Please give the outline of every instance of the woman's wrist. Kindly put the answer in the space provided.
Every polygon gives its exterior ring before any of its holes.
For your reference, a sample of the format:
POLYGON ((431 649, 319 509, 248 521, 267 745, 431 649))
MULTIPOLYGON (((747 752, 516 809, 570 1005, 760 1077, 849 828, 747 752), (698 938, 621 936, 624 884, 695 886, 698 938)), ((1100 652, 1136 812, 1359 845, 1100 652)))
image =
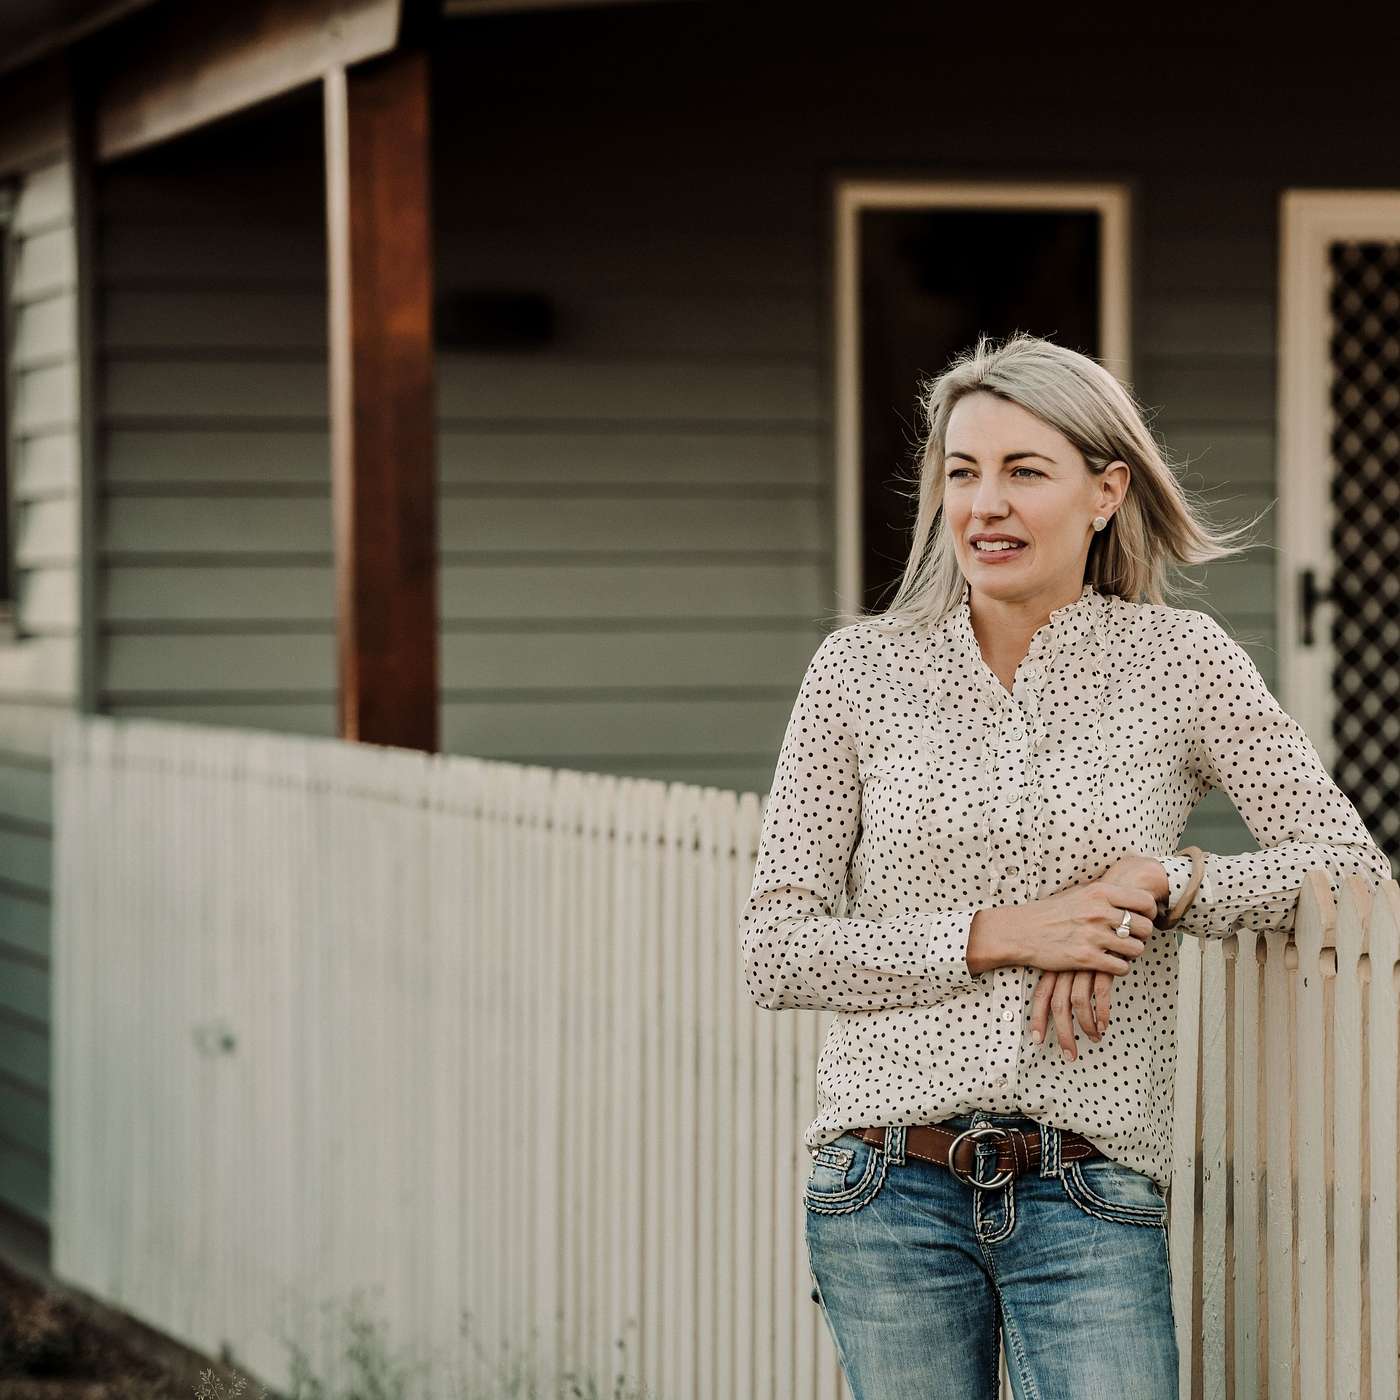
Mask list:
POLYGON ((969 971, 975 975, 1003 966, 1018 965, 1026 960, 1022 932, 1024 911, 1016 906, 994 906, 978 909, 971 922, 966 954, 969 971))

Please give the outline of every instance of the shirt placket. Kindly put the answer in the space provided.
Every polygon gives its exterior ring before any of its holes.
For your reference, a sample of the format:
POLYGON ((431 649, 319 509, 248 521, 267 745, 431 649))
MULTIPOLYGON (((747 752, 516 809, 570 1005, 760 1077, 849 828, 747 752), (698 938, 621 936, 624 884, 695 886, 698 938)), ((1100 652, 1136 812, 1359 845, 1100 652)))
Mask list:
MULTIPOLYGON (((968 617, 966 589, 960 616, 963 639, 982 678, 993 710, 986 732, 988 747, 984 771, 992 782, 997 818, 987 824, 990 898, 1001 904, 1019 904, 1037 896, 1040 878, 1040 859, 1029 854, 1040 837, 1041 802, 1039 750, 1044 738, 1041 711, 1042 692, 1059 647, 1086 621, 1083 610, 1095 601, 1082 592, 1078 603, 1053 613, 1050 622, 1037 632, 1017 669, 1009 692, 984 662, 968 617)), ((1018 1073, 1030 969, 1018 965, 995 968, 992 985, 990 1049, 986 1073, 988 1099, 1005 1112, 1019 1111, 1018 1073)))
MULTIPOLYGON (((996 790, 1002 807, 989 844, 993 882, 992 897, 1000 904, 1022 903, 1028 875, 1026 854, 1036 773, 1030 756, 1036 729, 1039 662, 1028 659, 1017 674, 1011 695, 1003 687, 999 721, 994 732, 996 790)), ((1014 965, 996 968, 994 978, 995 1034, 989 1038, 992 1050, 987 1072, 991 1089, 1007 1111, 1014 1111, 1027 973, 1025 967, 1014 965)))

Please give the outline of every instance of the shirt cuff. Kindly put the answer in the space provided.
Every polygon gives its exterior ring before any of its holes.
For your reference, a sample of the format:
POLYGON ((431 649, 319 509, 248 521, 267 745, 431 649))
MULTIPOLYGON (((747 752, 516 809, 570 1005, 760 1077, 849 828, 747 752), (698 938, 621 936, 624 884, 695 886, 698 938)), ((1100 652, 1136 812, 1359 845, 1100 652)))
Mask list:
POLYGON ((977 976, 968 967, 967 956, 972 924, 976 914, 987 905, 943 911, 930 915, 931 926, 926 951, 928 971, 938 991, 944 995, 977 986, 977 976))
MULTIPOLYGON (((1169 880, 1169 894, 1165 913, 1169 913, 1176 906, 1183 896, 1190 881, 1193 860, 1188 856, 1173 856, 1159 858, 1162 865, 1166 868, 1169 880)), ((1198 899, 1201 891, 1197 890, 1198 899)))

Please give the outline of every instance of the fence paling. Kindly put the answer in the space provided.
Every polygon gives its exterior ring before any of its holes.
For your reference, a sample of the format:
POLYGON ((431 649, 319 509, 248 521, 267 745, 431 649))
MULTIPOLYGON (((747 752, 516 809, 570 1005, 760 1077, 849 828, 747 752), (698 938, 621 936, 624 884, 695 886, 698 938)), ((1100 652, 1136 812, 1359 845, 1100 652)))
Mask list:
POLYGON ((1266 1288, 1265 1252, 1259 1245, 1264 1216, 1262 1197, 1265 1183, 1261 1160, 1266 1140, 1262 1125, 1267 1098, 1261 1087, 1265 1058, 1261 1052, 1263 969, 1269 940, 1248 934, 1234 949, 1233 1025, 1229 1041, 1233 1057, 1230 1070, 1233 1087, 1231 1126, 1231 1156, 1233 1219, 1227 1259, 1233 1259, 1234 1307, 1230 1330, 1233 1341, 1232 1375, 1236 1397, 1259 1394, 1263 1337, 1262 1302, 1266 1288))
POLYGON ((1296 1094, 1298 1129, 1296 1146, 1298 1317, 1299 1362, 1298 1381, 1302 1395, 1322 1397, 1328 1393, 1326 1355, 1329 1331, 1327 1311, 1327 1258, 1328 1252, 1326 1154, 1326 1076, 1330 1060, 1321 956, 1323 934, 1319 909, 1307 903, 1298 912, 1294 934, 1297 956, 1295 987, 1297 1006, 1295 1053, 1298 1075, 1296 1094))
MULTIPOLYGON (((818 1052, 832 1012, 762 1013, 747 997, 736 926, 751 880, 762 810, 757 796, 277 735, 75 715, 55 746, 54 1079, 54 1253, 58 1272, 160 1328, 286 1386, 289 1334, 331 1384, 349 1383, 342 1305, 358 1287, 408 1354, 435 1358, 461 1381, 488 1388, 529 1344, 543 1377, 568 1367, 669 1400, 847 1396, 833 1344, 810 1290, 801 1196, 818 1052)), ((1293 933, 1181 942, 1170 1244, 1183 1399, 1388 1400, 1397 1393, 1397 1059, 1400 1055, 1400 886, 1349 880, 1334 899, 1322 870, 1302 888, 1293 933)))
POLYGON ((1335 926, 1334 975, 1332 994, 1334 1089, 1330 1117, 1333 1140, 1332 1163, 1333 1222, 1330 1236, 1335 1248, 1331 1272, 1334 1349, 1332 1370, 1334 1394, 1339 1397, 1359 1394, 1363 1383, 1363 1335, 1366 1295, 1362 1285, 1365 1154, 1360 1150, 1368 1132, 1365 1098, 1368 1089, 1362 1056, 1364 1016, 1363 970, 1360 965, 1361 930, 1366 910, 1353 907, 1354 894, 1350 890, 1342 892, 1335 926))
POLYGON ((1385 885, 1372 906, 1363 947, 1368 976, 1365 1057, 1368 1077, 1367 1116, 1369 1124, 1367 1266, 1363 1282, 1368 1300, 1370 1394, 1375 1397, 1400 1395, 1400 1369, 1397 1365, 1400 1337, 1396 1314, 1400 1313, 1400 1232, 1397 1228, 1397 1156, 1400 1152, 1393 1074, 1400 1057, 1400 1001, 1396 980, 1400 962, 1400 904, 1385 885))

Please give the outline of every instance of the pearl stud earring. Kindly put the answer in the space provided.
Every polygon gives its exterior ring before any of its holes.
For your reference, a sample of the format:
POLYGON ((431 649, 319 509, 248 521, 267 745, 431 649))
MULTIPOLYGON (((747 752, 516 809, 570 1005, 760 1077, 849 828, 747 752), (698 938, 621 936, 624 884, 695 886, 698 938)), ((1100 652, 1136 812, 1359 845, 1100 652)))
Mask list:
POLYGON ((1092 524, 1095 531, 1102 531, 1108 523, 1107 518, 1101 515, 1098 515, 1093 518, 1092 524))

